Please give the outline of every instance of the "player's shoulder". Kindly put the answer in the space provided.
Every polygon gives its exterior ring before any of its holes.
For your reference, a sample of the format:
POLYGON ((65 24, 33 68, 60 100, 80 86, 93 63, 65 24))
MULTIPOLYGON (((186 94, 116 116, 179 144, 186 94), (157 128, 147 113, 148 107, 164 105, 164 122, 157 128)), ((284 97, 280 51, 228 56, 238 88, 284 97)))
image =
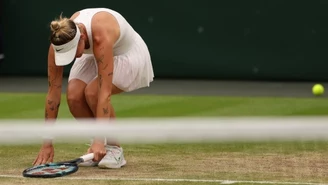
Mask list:
POLYGON ((72 14, 71 18, 69 18, 73 20, 80 15, 81 13, 85 13, 95 11, 99 11, 100 9, 104 9, 102 8, 84 8, 86 9, 82 9, 78 10, 72 14))
POLYGON ((108 13, 104 12, 100 12, 96 14, 95 14, 93 18, 92 17, 91 26, 94 43, 99 42, 101 42, 105 40, 109 40, 113 41, 118 39, 120 30, 120 28, 119 24, 114 16, 108 13))
POLYGON ((113 14, 107 11, 100 11, 96 13, 95 13, 92 19, 93 22, 97 22, 95 21, 102 22, 106 22, 111 23, 109 22, 114 21, 116 20, 113 14))
POLYGON ((114 15, 109 12, 105 11, 100 11, 95 14, 94 15, 91 21, 92 23, 92 27, 95 28, 106 28, 111 29, 115 28, 118 24, 117 20, 114 15))
POLYGON ((77 17, 79 16, 80 12, 81 11, 78 11, 74 13, 73 14, 70 18, 72 20, 73 20, 77 17))

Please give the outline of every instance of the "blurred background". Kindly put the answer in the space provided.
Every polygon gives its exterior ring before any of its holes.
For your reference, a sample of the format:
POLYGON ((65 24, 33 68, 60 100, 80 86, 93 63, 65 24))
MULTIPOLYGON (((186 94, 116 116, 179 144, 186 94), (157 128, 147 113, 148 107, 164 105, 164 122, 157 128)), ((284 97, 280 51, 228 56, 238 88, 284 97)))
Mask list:
MULTIPOLYGON (((74 1, 58 0, 54 1, 36 0, 31 1, 1 0, 1 43, 4 47, 5 60, 0 62, 0 76, 46 76, 47 68, 47 52, 49 44, 49 23, 61 14, 68 17, 80 9, 91 7, 105 7, 119 11, 145 40, 151 53, 156 78, 191 79, 248 80, 306 81, 328 81, 327 69, 328 13, 328 0, 233 0, 225 1, 203 0, 175 0, 155 1, 151 0, 131 1, 107 1, 103 0, 91 1, 84 0, 74 1)), ((65 73, 67 77, 70 67, 66 67, 65 73)))

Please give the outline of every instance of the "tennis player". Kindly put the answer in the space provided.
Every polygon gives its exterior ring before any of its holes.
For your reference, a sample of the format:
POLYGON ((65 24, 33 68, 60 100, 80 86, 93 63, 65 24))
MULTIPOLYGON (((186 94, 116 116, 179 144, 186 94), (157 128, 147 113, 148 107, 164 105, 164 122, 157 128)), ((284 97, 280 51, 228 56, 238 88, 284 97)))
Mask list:
MULTIPOLYGON (((49 85, 45 105, 45 117, 48 122, 53 122, 57 117, 61 99, 63 71, 63 67, 73 63, 68 80, 67 95, 67 101, 71 114, 77 119, 92 118, 99 119, 115 119, 115 113, 111 103, 111 95, 118 94, 124 92, 129 92, 144 87, 148 87, 153 80, 154 76, 150 54, 147 46, 141 37, 131 26, 121 14, 113 10, 105 8, 88 8, 75 13, 69 18, 61 17, 51 22, 50 27, 52 32, 50 36, 51 42, 48 53, 48 79, 49 85)), ((81 164, 80 166, 93 166, 97 165, 102 168, 119 168, 125 165, 126 161, 123 154, 123 150, 119 143, 101 138, 94 138, 87 152, 96 154, 94 160, 88 163, 81 164)), ((54 150, 52 139, 45 139, 42 145, 37 157, 33 163, 35 165, 53 162, 54 150)))

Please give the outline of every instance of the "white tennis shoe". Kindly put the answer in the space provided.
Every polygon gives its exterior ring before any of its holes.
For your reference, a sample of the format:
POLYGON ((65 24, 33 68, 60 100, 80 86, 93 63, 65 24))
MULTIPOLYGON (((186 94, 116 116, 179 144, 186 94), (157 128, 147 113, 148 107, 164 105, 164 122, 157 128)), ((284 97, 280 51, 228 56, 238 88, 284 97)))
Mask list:
POLYGON ((125 165, 126 163, 126 161, 124 157, 123 150, 121 147, 106 145, 105 147, 107 152, 106 154, 100 162, 95 162, 91 160, 83 162, 78 165, 81 167, 94 167, 98 166, 100 168, 119 168, 125 165))
POLYGON ((106 149, 107 153, 99 163, 98 166, 100 168, 109 168, 113 169, 120 168, 126 164, 126 160, 125 160, 123 152, 123 148, 122 147, 112 146, 106 145, 106 149))

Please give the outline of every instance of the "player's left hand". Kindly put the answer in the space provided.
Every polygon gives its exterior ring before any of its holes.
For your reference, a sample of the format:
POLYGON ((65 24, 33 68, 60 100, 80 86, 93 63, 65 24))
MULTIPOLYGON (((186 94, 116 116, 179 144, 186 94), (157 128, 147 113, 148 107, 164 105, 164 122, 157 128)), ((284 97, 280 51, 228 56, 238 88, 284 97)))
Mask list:
POLYGON ((90 153, 94 153, 94 159, 92 159, 96 162, 99 162, 106 154, 107 150, 106 152, 105 146, 103 141, 101 141, 95 140, 90 147, 87 152, 90 153))
POLYGON ((34 166, 48 163, 49 162, 53 162, 54 154, 54 148, 52 144, 53 143, 47 143, 45 142, 41 147, 41 148, 38 154, 36 159, 34 160, 33 164, 34 166))

